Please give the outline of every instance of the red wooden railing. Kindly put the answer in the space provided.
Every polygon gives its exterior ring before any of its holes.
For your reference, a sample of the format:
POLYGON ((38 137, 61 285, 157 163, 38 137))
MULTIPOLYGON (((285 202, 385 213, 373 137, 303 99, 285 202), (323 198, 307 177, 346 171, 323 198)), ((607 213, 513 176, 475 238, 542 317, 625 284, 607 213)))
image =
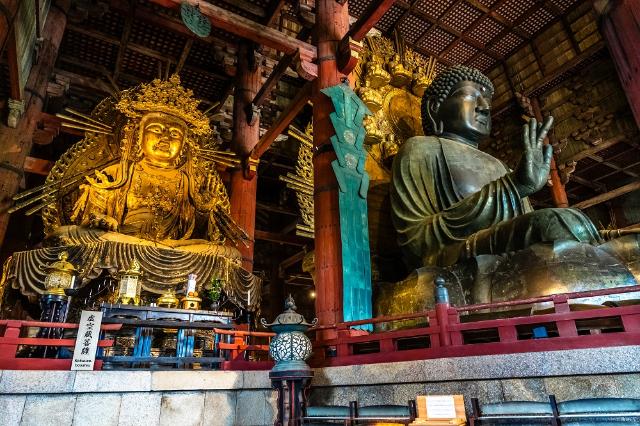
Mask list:
POLYGON ((273 365, 273 361, 267 360, 270 340, 276 334, 268 332, 260 332, 241 330, 236 330, 214 329, 214 333, 224 336, 229 336, 229 342, 219 341, 218 346, 221 352, 228 351, 228 361, 224 361, 222 364, 222 370, 269 370, 273 365), (263 360, 250 360, 244 358, 250 358, 249 353, 253 353, 265 359, 263 360), (261 340, 266 341, 266 344, 260 344, 252 343, 257 340, 261 340))
MULTIPOLYGON (((0 320, 0 365, 0 369, 15 370, 70 370, 72 359, 34 358, 20 358, 16 357, 19 346, 42 347, 63 347, 74 348, 76 342, 76 338, 40 338, 20 337, 24 328, 36 327, 41 328, 72 329, 78 329, 79 324, 12 320, 0 320)), ((101 331, 116 331, 121 328, 122 324, 102 324, 101 331)), ((114 339, 100 339, 97 347, 109 347, 113 345, 114 339)), ((102 360, 96 360, 93 370, 100 370, 102 366, 102 360)))
POLYGON ((314 346, 314 355, 310 362, 314 367, 401 361, 436 358, 586 348, 640 344, 640 305, 617 307, 604 307, 571 312, 568 300, 640 291, 640 285, 620 288, 546 296, 523 300, 456 307, 452 307, 445 303, 436 304, 433 310, 420 313, 400 315, 340 323, 336 325, 316 327, 312 331, 323 331, 317 335, 333 334, 333 338, 315 341, 314 346), (553 313, 467 322, 461 322, 460 313, 510 308, 544 302, 553 302, 553 313), (354 326, 385 323, 403 320, 421 320, 429 325, 410 329, 368 334, 352 330, 354 326), (548 327, 555 336, 542 339, 525 338, 523 329, 530 329, 535 325, 548 327), (496 341, 480 343, 465 341, 465 336, 474 332, 494 336, 496 341), (424 347, 402 350, 398 343, 404 341, 422 342, 424 347), (599 333, 602 322, 608 320, 617 324, 609 327, 611 332, 599 333), (358 353, 358 348, 366 348, 366 353, 358 353), (577 321, 580 323, 580 333, 588 333, 580 336, 577 321))

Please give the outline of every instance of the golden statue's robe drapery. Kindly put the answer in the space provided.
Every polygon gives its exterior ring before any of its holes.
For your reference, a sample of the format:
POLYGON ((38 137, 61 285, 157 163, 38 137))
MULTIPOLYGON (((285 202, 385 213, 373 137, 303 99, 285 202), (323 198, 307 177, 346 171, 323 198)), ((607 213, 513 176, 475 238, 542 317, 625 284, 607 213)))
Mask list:
POLYGON ((156 168, 149 170, 151 166, 138 163, 125 170, 119 165, 114 165, 100 172, 98 184, 88 183, 81 187, 82 193, 75 210, 72 220, 81 225, 89 225, 92 215, 103 215, 111 217, 121 224, 118 230, 120 233, 154 241, 173 240, 189 240, 197 228, 203 228, 206 221, 208 226, 202 233, 207 233, 208 239, 214 242, 222 237, 210 222, 206 206, 201 205, 204 201, 199 199, 195 182, 182 169, 164 169, 156 168), (111 188, 104 189, 99 186, 107 182, 116 182, 123 180, 122 184, 111 188), (122 174, 129 174, 123 179, 122 174))
POLYGON ((507 169, 499 160, 475 148, 456 141, 431 136, 411 138, 403 144, 393 163, 391 191, 392 218, 398 234, 398 241, 411 268, 427 265, 436 266, 449 266, 465 258, 483 254, 499 254, 526 248, 535 243, 565 240, 593 243, 601 242, 598 233, 590 220, 579 210, 564 208, 552 208, 533 211, 528 200, 521 198, 507 169))

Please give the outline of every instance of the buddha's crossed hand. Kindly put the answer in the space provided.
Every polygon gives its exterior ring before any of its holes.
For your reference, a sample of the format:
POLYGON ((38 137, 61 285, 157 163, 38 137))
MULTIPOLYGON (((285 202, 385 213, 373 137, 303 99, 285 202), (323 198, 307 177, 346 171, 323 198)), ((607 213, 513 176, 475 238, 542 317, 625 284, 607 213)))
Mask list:
POLYGON ((542 188, 548 179, 553 152, 552 145, 544 145, 544 140, 553 122, 553 116, 547 117, 542 125, 538 124, 536 119, 532 118, 529 122, 523 126, 523 139, 524 149, 522 157, 514 173, 515 181, 521 197, 525 197, 533 194, 542 188))

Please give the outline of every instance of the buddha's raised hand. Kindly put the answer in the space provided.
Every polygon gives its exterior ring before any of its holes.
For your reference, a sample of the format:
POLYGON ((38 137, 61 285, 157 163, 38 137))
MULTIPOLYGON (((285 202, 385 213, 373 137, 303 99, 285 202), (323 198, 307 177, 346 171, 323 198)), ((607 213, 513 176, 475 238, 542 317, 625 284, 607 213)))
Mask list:
POLYGON ((518 190, 521 197, 525 197, 533 194, 542 188, 547 181, 550 170, 550 166, 554 149, 549 144, 545 145, 544 140, 553 122, 553 117, 549 116, 545 120, 543 124, 538 124, 534 117, 528 123, 523 126, 523 143, 524 147, 523 154, 514 173, 515 182, 518 190))

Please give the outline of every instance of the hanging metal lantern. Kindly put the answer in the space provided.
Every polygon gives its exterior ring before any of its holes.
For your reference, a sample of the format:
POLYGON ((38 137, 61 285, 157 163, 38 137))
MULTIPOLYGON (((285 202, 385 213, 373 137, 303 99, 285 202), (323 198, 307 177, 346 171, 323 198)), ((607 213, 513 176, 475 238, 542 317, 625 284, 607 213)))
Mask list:
POLYGON ((119 271, 118 276, 119 283, 116 303, 140 305, 141 283, 141 277, 143 274, 140 263, 134 258, 131 262, 129 269, 119 271))
POLYGON ((76 276, 83 271, 76 269, 74 265, 67 261, 69 255, 67 251, 62 251, 58 256, 59 260, 49 265, 41 266, 47 273, 44 284, 45 288, 45 294, 65 296, 65 290, 73 288, 76 276))
POLYGON ((310 340, 304 333, 309 327, 314 326, 317 322, 317 318, 312 321, 312 323, 307 323, 302 315, 297 313, 294 300, 290 294, 285 303, 285 311, 276 317, 273 323, 267 324, 264 318, 261 319, 261 324, 265 327, 271 328, 277 335, 271 340, 270 347, 270 356, 277 362, 271 372, 288 371, 294 371, 311 370, 305 361, 312 355, 312 344, 310 340))

